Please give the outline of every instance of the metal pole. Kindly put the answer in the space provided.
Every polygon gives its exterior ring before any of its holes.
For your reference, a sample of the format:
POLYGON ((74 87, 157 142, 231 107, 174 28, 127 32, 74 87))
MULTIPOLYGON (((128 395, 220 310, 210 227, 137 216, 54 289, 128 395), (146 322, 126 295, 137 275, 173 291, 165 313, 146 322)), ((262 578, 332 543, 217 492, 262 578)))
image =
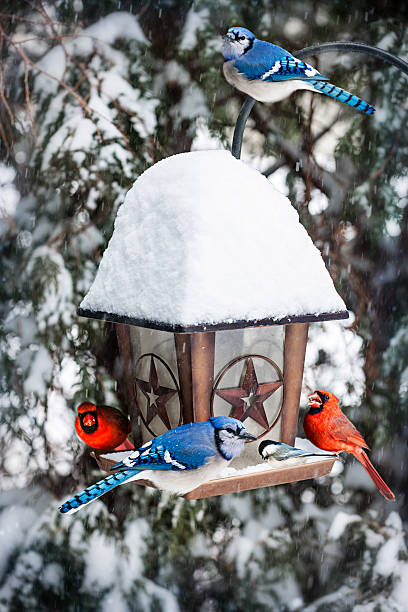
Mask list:
MULTIPOLYGON (((295 53, 295 57, 300 59, 328 52, 337 51, 349 51, 361 53, 377 57, 397 67, 397 68, 408 76, 408 63, 400 58, 382 49, 363 43, 338 41, 325 43, 305 48, 295 53)), ((241 109, 237 119, 234 131, 231 154, 238 159, 240 158, 243 138, 243 134, 248 117, 254 105, 255 101, 252 97, 247 96, 241 109)))
POLYGON ((234 131, 231 154, 238 159, 240 158, 242 145, 243 134, 248 117, 254 105, 256 100, 249 96, 247 96, 241 109, 237 119, 234 131))
POLYGON ((392 64, 408 75, 408 63, 400 58, 382 49, 363 43, 338 41, 336 42, 330 42, 308 47, 296 52, 295 56, 301 59, 326 52, 335 51, 351 51, 374 56, 392 64))

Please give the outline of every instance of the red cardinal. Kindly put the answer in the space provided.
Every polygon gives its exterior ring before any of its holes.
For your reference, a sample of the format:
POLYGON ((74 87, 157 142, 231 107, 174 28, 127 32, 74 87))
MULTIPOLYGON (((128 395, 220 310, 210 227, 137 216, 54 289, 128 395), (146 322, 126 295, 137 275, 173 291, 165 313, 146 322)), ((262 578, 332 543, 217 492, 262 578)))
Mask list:
MULTIPOLYGON (((75 428, 78 435, 86 444, 95 449, 106 451, 115 449, 125 441, 131 429, 129 420, 116 408, 108 406, 97 406, 87 401, 80 404, 77 409, 78 414, 75 421, 75 428)), ((124 448, 133 448, 129 445, 124 448)))
POLYGON ((379 491, 384 497, 390 500, 395 500, 395 496, 374 468, 364 450, 369 448, 361 435, 351 422, 343 413, 340 408, 338 398, 331 393, 319 389, 309 396, 308 405, 310 409, 305 416, 303 425, 306 436, 314 445, 324 450, 338 452, 349 452, 361 463, 368 473, 379 491))

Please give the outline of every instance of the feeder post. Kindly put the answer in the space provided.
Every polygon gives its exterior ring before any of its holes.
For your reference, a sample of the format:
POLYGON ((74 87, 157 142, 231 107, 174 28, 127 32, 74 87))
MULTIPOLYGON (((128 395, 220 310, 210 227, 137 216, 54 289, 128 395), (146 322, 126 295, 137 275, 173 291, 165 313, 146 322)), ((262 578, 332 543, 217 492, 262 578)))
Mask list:
POLYGON ((194 421, 205 421, 211 416, 210 412, 212 391, 214 379, 215 332, 196 332, 192 335, 191 344, 191 358, 193 389, 193 401, 194 421))
POLYGON ((182 423, 190 423, 194 421, 193 402, 193 387, 191 365, 191 338, 192 334, 188 333, 174 333, 176 356, 179 382, 180 392, 180 398, 182 417, 182 423))
POLYGON ((308 323, 293 323, 285 326, 284 363, 284 372, 283 399, 281 429, 281 440, 285 443, 293 446, 295 441, 298 423, 299 406, 303 374, 305 353, 308 333, 308 323))
POLYGON ((142 438, 140 424, 140 414, 137 402, 136 394, 134 388, 134 381, 136 377, 135 372, 135 365, 134 352, 132 342, 131 328, 127 325, 121 324, 115 324, 120 356, 119 359, 120 383, 127 402, 128 412, 131 419, 132 429, 132 433, 135 449, 142 445, 142 438))
POLYGON ((196 332, 192 333, 174 333, 177 364, 179 379, 183 419, 183 423, 207 420, 211 415, 211 400, 214 377, 215 332, 196 332))

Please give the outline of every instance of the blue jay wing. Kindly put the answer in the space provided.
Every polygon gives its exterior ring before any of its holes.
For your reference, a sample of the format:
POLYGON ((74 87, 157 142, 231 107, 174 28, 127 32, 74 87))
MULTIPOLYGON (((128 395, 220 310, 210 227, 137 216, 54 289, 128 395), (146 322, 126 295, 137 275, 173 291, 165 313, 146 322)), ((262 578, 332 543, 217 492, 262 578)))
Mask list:
POLYGON ((307 80, 313 79, 315 81, 329 81, 328 77, 321 74, 313 67, 301 60, 289 56, 285 56, 276 61, 269 71, 262 76, 261 79, 267 82, 271 82, 294 79, 307 80))
POLYGON ((261 56, 258 53, 257 61, 249 54, 241 59, 236 60, 234 64, 235 68, 249 80, 260 80, 266 82, 276 82, 295 79, 300 80, 328 81, 328 77, 323 76, 314 68, 301 60, 299 60, 289 54, 287 55, 278 57, 274 56, 270 57, 265 55, 261 56))
POLYGON ((216 453, 216 448, 213 441, 213 427, 207 423, 195 423, 193 427, 188 424, 169 431, 144 445, 139 449, 131 453, 122 461, 114 466, 111 470, 121 471, 130 469, 175 470, 196 469, 206 464, 216 453))

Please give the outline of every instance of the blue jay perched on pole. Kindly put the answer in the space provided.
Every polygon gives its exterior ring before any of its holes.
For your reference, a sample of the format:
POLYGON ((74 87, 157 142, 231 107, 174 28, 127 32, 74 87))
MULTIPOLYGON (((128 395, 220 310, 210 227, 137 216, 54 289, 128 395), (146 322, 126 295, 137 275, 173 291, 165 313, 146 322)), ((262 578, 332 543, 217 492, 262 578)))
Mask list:
POLYGON ((242 27, 231 27, 223 38, 224 42, 222 52, 225 60, 223 67, 224 76, 231 85, 255 99, 262 102, 277 102, 287 97, 297 90, 307 90, 324 94, 368 114, 373 114, 376 109, 358 97, 328 82, 328 78, 319 73, 316 69, 303 61, 296 58, 287 51, 269 42, 258 40, 252 32, 242 27))
POLYGON ((245 442, 257 439, 247 432, 242 422, 230 417, 219 416, 210 418, 205 422, 190 423, 174 428, 150 441, 137 450, 133 451, 122 461, 112 468, 113 474, 94 484, 64 503, 58 508, 61 513, 72 514, 117 486, 138 479, 148 480, 159 489, 182 495, 194 489, 205 482, 215 477, 231 460, 242 452, 245 442))
POLYGON ((338 454, 323 453, 308 451, 293 447, 284 443, 272 440, 265 440, 260 443, 258 450, 263 459, 272 463, 277 462, 285 462, 286 465, 299 465, 306 462, 307 458, 316 457, 328 458, 333 457, 338 458, 338 454))

